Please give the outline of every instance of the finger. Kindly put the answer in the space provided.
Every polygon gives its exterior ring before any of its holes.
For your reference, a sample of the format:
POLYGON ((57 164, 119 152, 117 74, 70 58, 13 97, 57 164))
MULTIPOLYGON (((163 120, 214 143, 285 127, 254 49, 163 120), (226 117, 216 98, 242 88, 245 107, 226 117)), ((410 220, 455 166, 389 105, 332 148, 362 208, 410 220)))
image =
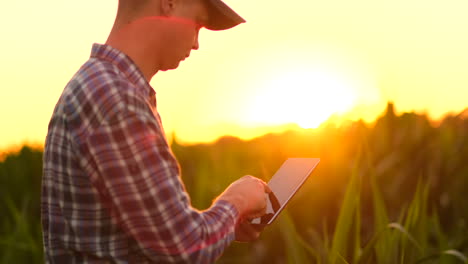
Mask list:
POLYGON ((239 228, 238 226, 235 233, 236 239, 236 241, 243 242, 250 242, 250 238, 249 238, 247 233, 239 226, 239 228))
POLYGON ((262 180, 263 179, 256 178, 258 181, 259 182, 263 185, 265 193, 270 193, 271 191, 271 190, 267 183, 262 180))
POLYGON ((258 216, 256 217, 260 217, 266 214, 267 208, 266 204, 265 207, 264 207, 258 212, 258 216))
POLYGON ((260 235, 260 231, 258 230, 248 222, 244 222, 242 225, 241 230, 244 236, 251 241, 258 239, 260 235))
POLYGON ((265 193, 269 193, 272 192, 271 188, 269 187, 267 183, 260 179, 259 180, 262 184, 264 188, 265 193))
POLYGON ((265 199, 262 207, 256 209, 250 213, 249 214, 248 218, 252 219, 255 218, 263 216, 266 212, 267 210, 267 206, 268 200, 266 197, 265 199))
POLYGON ((263 208, 259 210, 251 213, 245 218, 248 219, 249 222, 254 219, 257 218, 261 217, 266 214, 266 208, 263 208))
POLYGON ((240 223, 236 229, 236 240, 240 242, 249 242, 258 239, 259 235, 259 232, 255 230, 253 232, 249 226, 250 224, 247 222, 245 221, 240 223))
POLYGON ((261 224, 250 224, 257 232, 261 233, 264 229, 266 226, 267 225, 261 224))

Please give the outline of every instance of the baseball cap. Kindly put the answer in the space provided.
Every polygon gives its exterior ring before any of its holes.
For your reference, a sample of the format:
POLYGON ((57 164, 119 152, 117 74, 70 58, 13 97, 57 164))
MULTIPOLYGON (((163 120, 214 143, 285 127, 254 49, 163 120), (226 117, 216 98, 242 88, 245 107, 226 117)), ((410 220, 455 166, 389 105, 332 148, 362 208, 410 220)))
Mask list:
POLYGON ((219 0, 205 0, 206 5, 208 13, 208 20, 205 26, 205 28, 212 30, 223 30, 231 28, 237 25, 246 21, 227 5, 223 1, 219 0))

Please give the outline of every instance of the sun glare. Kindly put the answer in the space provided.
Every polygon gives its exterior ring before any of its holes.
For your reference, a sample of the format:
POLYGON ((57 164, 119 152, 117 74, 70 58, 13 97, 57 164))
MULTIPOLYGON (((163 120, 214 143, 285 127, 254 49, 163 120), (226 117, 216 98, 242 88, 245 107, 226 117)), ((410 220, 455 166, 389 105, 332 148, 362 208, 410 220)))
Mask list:
POLYGON ((295 123, 304 128, 316 128, 334 114, 342 114, 351 109, 355 105, 356 97, 356 91, 353 82, 347 79, 344 75, 324 69, 316 68, 318 69, 302 69, 281 73, 272 77, 262 85, 264 87, 259 90, 252 100, 249 111, 249 118, 251 122, 259 123, 274 124, 295 123))

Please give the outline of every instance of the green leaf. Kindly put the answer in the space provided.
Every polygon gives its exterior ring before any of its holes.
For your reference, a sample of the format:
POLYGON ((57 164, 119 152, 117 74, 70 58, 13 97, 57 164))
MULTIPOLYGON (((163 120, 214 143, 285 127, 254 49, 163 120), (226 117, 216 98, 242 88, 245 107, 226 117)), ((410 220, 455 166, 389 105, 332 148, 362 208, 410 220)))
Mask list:
MULTIPOLYGON (((332 246, 329 258, 329 263, 333 264, 337 263, 338 258, 340 255, 346 257, 350 257, 348 251, 350 239, 351 235, 355 236, 353 226, 353 220, 358 208, 360 192, 360 179, 358 174, 359 172, 358 167, 360 162, 356 162, 353 171, 350 182, 348 184, 340 212, 338 218, 333 237, 332 242, 332 246)), ((361 155, 358 155, 358 158, 355 160, 359 160, 361 155)))
POLYGON ((416 264, 422 263, 432 260, 437 259, 445 255, 447 256, 451 256, 458 260, 462 263, 468 263, 468 259, 465 255, 458 251, 454 249, 450 249, 442 252, 425 257, 417 261, 416 264))

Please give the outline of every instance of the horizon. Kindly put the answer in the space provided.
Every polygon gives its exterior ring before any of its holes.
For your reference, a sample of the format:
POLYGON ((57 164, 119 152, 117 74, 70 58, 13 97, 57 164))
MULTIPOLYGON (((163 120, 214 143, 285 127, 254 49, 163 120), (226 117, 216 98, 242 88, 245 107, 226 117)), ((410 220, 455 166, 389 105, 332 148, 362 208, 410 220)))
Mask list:
MULTIPOLYGON (((229 134, 229 133, 220 135, 210 140, 200 141, 187 141, 180 139, 177 133, 166 134, 169 144, 171 145, 175 142, 179 145, 189 146, 211 144, 215 144, 220 140, 227 138, 234 138, 246 142, 261 138, 272 134, 279 135, 291 132, 297 133, 310 132, 320 132, 332 126, 337 127, 341 127, 358 122, 363 122, 367 125, 372 127, 380 119, 386 115, 390 107, 392 107, 393 112, 398 118, 406 114, 413 114, 427 119, 433 127, 438 127, 440 123, 448 117, 459 116, 466 116, 468 120, 468 107, 459 112, 449 112, 437 119, 431 118, 426 112, 408 111, 399 111, 393 102, 388 102, 385 108, 373 120, 355 119, 344 119, 339 116, 333 116, 321 123, 318 127, 310 128, 306 128, 302 127, 296 123, 290 123, 272 126, 256 127, 245 127, 243 128, 235 124, 222 124, 223 127, 228 126, 232 129, 237 129, 236 132, 229 134), (257 132, 252 132, 253 129, 257 132)), ((43 150, 44 143, 38 142, 25 142, 5 147, 0 147, 0 163, 8 154, 16 153, 24 147, 29 147, 33 149, 43 150)))

